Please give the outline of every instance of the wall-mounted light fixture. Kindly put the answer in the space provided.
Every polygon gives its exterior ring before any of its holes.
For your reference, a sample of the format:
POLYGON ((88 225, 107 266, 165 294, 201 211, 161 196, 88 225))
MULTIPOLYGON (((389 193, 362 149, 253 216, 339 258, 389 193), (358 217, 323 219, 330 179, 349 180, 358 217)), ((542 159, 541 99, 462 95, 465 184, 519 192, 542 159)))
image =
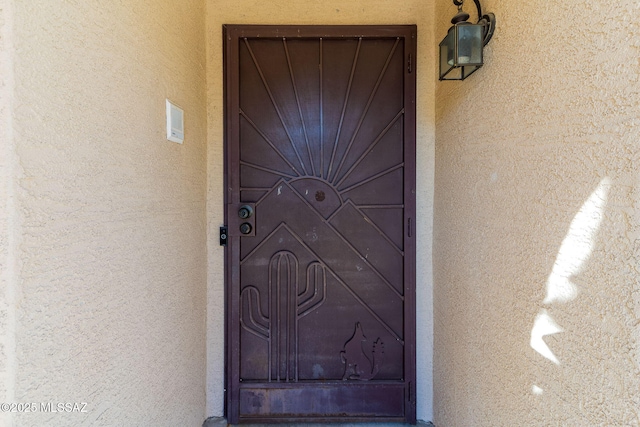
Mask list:
POLYGON ((464 80, 483 65, 483 47, 489 42, 493 35, 496 21, 493 13, 483 14, 479 0, 473 0, 477 8, 478 16, 478 24, 472 24, 467 21, 470 15, 462 10, 464 0, 453 0, 454 5, 458 6, 458 12, 451 20, 452 26, 440 44, 440 65, 439 80, 464 80))

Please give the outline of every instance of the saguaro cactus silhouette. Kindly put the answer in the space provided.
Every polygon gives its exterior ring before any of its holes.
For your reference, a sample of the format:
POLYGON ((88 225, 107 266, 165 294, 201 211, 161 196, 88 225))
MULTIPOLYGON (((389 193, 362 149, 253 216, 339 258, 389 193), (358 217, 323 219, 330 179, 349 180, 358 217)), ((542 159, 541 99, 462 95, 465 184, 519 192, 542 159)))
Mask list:
POLYGON ((255 286, 245 286, 241 293, 241 302, 240 319, 242 328, 268 342, 268 381, 298 381, 298 321, 319 307, 326 301, 326 269, 320 262, 314 261, 307 266, 304 288, 299 287, 299 261, 293 253, 281 250, 272 256, 269 264, 268 279, 267 314, 263 313, 261 291, 255 286))

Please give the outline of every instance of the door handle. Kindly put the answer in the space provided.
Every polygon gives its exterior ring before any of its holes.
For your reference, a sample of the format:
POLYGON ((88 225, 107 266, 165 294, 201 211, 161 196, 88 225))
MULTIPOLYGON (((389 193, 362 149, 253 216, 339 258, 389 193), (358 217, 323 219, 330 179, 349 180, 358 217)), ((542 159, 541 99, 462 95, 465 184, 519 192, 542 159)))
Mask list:
POLYGON ((242 205, 238 211, 238 216, 242 219, 247 219, 254 215, 252 214, 254 213, 253 208, 249 205, 242 205))

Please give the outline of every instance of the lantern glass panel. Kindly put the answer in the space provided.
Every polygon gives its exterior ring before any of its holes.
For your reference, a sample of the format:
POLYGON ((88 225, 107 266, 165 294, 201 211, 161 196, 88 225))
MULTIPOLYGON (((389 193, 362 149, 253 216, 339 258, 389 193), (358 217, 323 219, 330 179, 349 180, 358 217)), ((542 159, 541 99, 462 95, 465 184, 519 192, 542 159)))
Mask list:
POLYGON ((456 37, 454 27, 451 27, 447 35, 440 44, 440 80, 445 79, 445 76, 456 66, 455 55, 455 41, 456 37))
POLYGON ((481 65, 483 61, 482 52, 482 41, 483 25, 478 25, 469 24, 467 25, 456 25, 457 40, 456 65, 460 66, 477 65, 481 65))

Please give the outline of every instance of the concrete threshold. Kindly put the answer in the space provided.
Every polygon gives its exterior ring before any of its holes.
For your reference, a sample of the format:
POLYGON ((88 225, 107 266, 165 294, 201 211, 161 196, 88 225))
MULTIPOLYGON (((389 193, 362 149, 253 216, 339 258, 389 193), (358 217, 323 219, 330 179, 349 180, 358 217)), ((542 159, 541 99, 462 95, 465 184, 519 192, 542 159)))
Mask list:
MULTIPOLYGON (((357 423, 289 423, 267 424, 241 424, 240 427, 272 427, 275 425, 289 427, 412 427, 412 424, 398 423, 387 423, 383 422, 379 423, 357 423)), ((234 426, 227 423, 226 418, 209 418, 204 422, 203 427, 223 427, 234 426)), ((431 422, 418 421, 416 425, 418 427, 435 427, 431 422)))

